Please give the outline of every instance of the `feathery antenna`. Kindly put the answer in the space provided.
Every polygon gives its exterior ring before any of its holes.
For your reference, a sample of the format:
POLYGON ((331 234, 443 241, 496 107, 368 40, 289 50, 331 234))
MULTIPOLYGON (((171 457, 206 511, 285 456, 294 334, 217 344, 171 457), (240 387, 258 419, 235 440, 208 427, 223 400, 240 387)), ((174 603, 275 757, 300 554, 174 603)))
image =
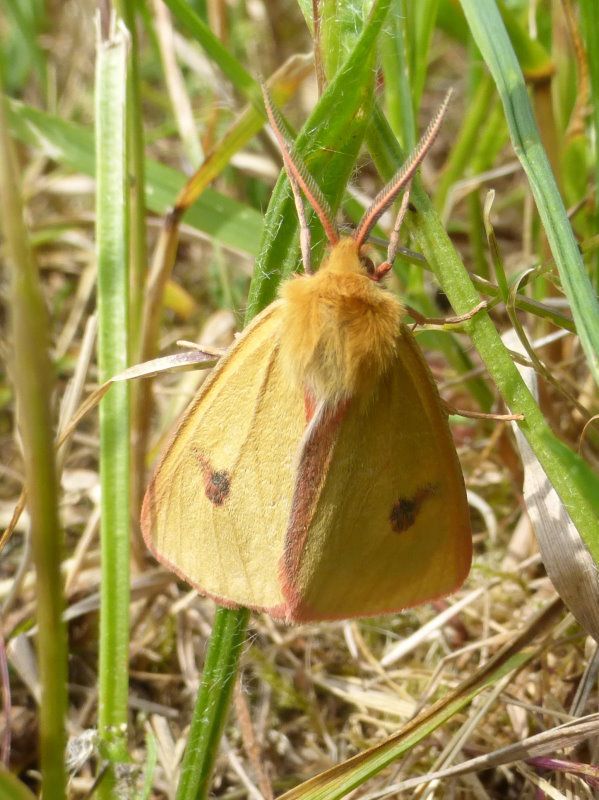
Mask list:
POLYGON ((354 237, 359 248, 363 245, 375 224, 405 186, 409 183, 420 164, 430 149, 440 129, 453 90, 451 88, 447 93, 443 102, 414 150, 393 178, 377 195, 365 213, 358 227, 354 233, 354 237))
MULTIPOLYGON (((284 133, 285 126, 279 111, 273 102, 266 85, 262 83, 262 89, 267 115, 282 154, 283 160, 296 200, 296 208, 301 201, 295 194, 296 188, 299 186, 317 215, 323 227, 330 244, 335 245, 339 240, 339 235, 330 206, 324 195, 309 172, 305 164, 297 152, 292 152, 284 133)), ((300 212, 300 225, 307 230, 304 214, 300 212)), ((305 234, 302 230, 302 251, 304 255, 305 234)), ((308 252, 309 250, 309 232, 308 234, 308 252)))

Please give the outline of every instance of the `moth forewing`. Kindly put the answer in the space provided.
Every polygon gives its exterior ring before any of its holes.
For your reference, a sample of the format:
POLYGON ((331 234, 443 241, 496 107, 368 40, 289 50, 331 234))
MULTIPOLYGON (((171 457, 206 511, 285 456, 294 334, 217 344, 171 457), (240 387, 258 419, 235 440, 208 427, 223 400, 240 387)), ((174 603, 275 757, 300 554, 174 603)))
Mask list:
POLYGON ((278 345, 281 307, 276 302, 252 322, 207 379, 177 428, 147 490, 142 511, 142 528, 147 545, 162 563, 201 592, 226 605, 244 605, 259 609, 277 606, 282 598, 277 576, 292 493, 294 453, 304 431, 302 394, 290 391, 281 369, 278 345))

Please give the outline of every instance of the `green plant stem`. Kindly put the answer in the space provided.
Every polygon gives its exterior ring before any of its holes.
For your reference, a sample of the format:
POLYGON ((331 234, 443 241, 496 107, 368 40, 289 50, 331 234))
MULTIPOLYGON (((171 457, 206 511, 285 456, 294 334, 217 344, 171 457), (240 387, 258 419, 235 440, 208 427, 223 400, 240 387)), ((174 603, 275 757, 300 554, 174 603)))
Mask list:
POLYGON ((9 137, 6 103, 2 90, 2 78, 0 74, 0 221, 4 232, 6 260, 10 276, 10 298, 13 356, 12 367, 15 383, 31 525, 31 542, 36 574, 37 648, 41 689, 39 728, 43 796, 55 800, 65 797, 66 779, 64 760, 66 707, 67 653, 65 629, 62 617, 64 603, 62 578, 60 572, 63 538, 58 515, 58 488, 51 407, 54 377, 48 353, 49 337, 47 314, 37 270, 24 221, 19 172, 12 142, 9 137))
MULTIPOLYGON (((126 731, 128 704, 129 594, 129 399, 127 382, 116 384, 100 403, 101 548, 102 552, 99 676, 99 729, 103 754, 112 764, 127 759, 126 731)), ((98 349, 99 381, 104 381, 126 368, 128 360, 128 226, 126 140, 127 37, 122 30, 116 30, 98 44, 96 79, 96 169, 98 292, 98 349)), ((100 783, 99 795, 107 800, 113 796, 113 775, 100 783)))
POLYGON ((237 677, 238 663, 245 637, 249 613, 246 609, 232 610, 218 607, 205 659, 201 685, 191 723, 177 791, 176 800, 202 800, 208 796, 212 771, 224 725, 226 721, 232 692, 237 677))

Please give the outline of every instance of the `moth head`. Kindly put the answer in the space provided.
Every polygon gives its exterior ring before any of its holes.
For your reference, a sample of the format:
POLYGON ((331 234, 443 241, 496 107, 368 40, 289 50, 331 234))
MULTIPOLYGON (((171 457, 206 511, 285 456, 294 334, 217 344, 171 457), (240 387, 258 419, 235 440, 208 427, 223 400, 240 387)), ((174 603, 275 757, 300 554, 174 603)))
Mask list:
MULTIPOLYGON (((399 241, 399 228, 407 210, 407 202, 411 181, 420 164, 430 149, 440 129, 451 95, 451 89, 419 142, 400 169, 378 194, 365 212, 352 237, 355 243, 359 260, 366 274, 374 281, 379 281, 392 267, 399 241), (402 191, 404 200, 398 214, 390 240, 386 260, 376 267, 366 243, 372 230, 382 215, 392 204, 402 191)), ((301 190, 319 218, 332 249, 331 254, 342 243, 332 210, 326 198, 300 156, 288 143, 285 134, 286 125, 281 114, 272 101, 267 88, 263 83, 262 88, 267 115, 282 153, 284 163, 294 195, 300 221, 302 252, 306 272, 311 272, 310 259, 309 232, 302 203, 301 190)))

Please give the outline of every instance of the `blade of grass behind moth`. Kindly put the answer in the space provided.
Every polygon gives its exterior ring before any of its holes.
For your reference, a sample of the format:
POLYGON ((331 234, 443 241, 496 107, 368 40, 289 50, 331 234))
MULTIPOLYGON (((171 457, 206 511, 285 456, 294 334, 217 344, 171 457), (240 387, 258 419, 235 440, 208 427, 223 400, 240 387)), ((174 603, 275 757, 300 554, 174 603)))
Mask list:
POLYGON ((570 303, 583 349, 595 381, 599 384, 599 302, 595 296, 574 237, 571 227, 535 123, 521 70, 500 14, 494 0, 460 0, 473 36, 493 76, 502 100, 514 148, 527 176, 560 277, 564 291, 570 303))
MULTIPOLYGON (((373 6, 369 17, 350 55, 332 80, 302 128, 295 143, 295 150, 304 161, 311 174, 318 176, 319 185, 334 211, 338 208, 358 153, 368 121, 372 94, 374 47, 388 11, 391 0, 379 0, 373 6)), ((299 262, 298 228, 294 203, 286 176, 282 173, 274 189, 266 215, 263 237, 250 289, 246 322, 260 310, 273 300, 280 280, 297 269, 299 262)), ((317 264, 325 244, 321 226, 315 222, 312 229, 313 261, 317 264)))
MULTIPOLYGON (((482 311, 467 322, 465 326, 490 375, 512 412, 524 414, 524 419, 519 425, 562 500, 596 562, 599 563, 599 538, 596 521, 599 514, 599 480, 587 464, 555 437, 519 374, 508 351, 503 345, 496 329, 487 313, 482 311)), ((412 200, 418 212, 414 227, 415 238, 457 314, 466 313, 477 305, 480 299, 461 260, 420 182, 416 180, 413 185, 412 200)), ((376 107, 368 134, 368 145, 378 169, 384 179, 389 179, 401 163, 401 154, 387 122, 376 107)))
POLYGON ((563 611, 563 603, 558 597, 533 618, 525 628, 503 647, 485 664, 455 690, 419 714, 401 728, 398 732, 379 744, 305 782, 280 796, 279 800, 338 800, 363 784, 451 718, 469 703, 485 688, 492 685, 511 672, 519 670, 537 656, 544 643, 532 647, 533 639, 547 632, 563 611))

